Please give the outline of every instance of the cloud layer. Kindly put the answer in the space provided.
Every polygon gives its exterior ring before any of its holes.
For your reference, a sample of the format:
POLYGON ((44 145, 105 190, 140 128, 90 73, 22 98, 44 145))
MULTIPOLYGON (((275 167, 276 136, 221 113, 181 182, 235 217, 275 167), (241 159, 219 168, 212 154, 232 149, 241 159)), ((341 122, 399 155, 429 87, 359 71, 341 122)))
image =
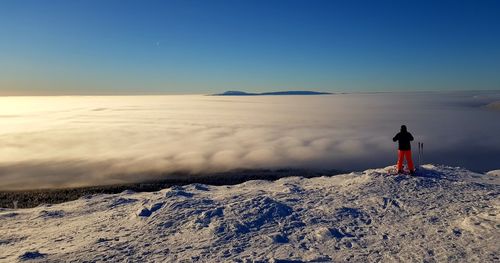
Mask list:
POLYGON ((237 168, 261 168, 284 167, 325 168, 359 170, 371 167, 389 165, 395 161, 395 144, 390 140, 402 124, 406 124, 417 140, 426 143, 426 161, 465 166, 469 168, 484 171, 499 168, 493 157, 500 156, 500 138, 496 133, 500 130, 499 113, 476 105, 485 105, 499 95, 494 93, 481 94, 473 93, 384 93, 380 94, 349 94, 321 96, 219 97, 191 95, 185 96, 63 97, 0 97, 0 190, 96 185, 140 181, 165 172, 184 171, 195 173, 225 171, 237 168))

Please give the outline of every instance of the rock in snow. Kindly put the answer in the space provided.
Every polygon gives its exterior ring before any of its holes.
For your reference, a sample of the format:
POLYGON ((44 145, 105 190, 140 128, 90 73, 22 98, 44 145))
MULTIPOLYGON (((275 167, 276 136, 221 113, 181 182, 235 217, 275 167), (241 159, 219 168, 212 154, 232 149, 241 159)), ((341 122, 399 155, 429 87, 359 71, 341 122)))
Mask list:
POLYGON ((368 170, 364 172, 308 179, 297 177, 284 178, 273 182, 258 180, 232 186, 212 186, 195 184, 182 187, 178 186, 153 193, 136 193, 129 191, 113 195, 100 195, 61 204, 18 210, 6 209, 0 210, 0 262, 26 261, 75 262, 125 261, 136 262, 251 262, 255 261, 272 262, 345 262, 499 262, 500 223, 499 176, 479 174, 455 167, 424 165, 417 176, 388 176, 388 168, 368 170))

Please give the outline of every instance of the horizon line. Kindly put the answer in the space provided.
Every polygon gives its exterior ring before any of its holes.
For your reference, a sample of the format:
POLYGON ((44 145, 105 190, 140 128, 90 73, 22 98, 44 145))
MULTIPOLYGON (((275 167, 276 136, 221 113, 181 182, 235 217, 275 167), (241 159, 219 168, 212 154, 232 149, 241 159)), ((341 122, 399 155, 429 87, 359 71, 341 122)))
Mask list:
MULTIPOLYGON (((139 93, 122 93, 69 93, 47 94, 12 94, 4 95, 0 94, 0 97, 58 97, 89 96, 157 96, 172 96, 179 95, 177 96, 198 95, 213 95, 219 93, 200 93, 196 92, 190 93, 179 93, 175 92, 169 93, 165 92, 139 93)), ((476 90, 472 89, 453 89, 431 90, 391 90, 369 91, 331 91, 303 90, 286 90, 264 91, 262 92, 275 92, 298 91, 304 91, 327 92, 332 94, 330 95, 341 94, 362 94, 385 93, 429 93, 452 92, 491 92, 500 91, 500 88, 496 89, 480 89, 476 90)), ((247 92, 242 90, 234 90, 236 91, 240 91, 247 92)), ((261 91, 256 93, 262 93, 261 91)))

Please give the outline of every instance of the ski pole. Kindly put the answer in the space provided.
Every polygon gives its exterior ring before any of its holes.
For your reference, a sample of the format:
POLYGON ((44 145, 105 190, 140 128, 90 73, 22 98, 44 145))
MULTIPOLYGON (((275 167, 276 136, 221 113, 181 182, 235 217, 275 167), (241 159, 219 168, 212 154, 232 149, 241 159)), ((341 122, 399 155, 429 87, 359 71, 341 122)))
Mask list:
POLYGON ((421 155, 420 150, 421 144, 422 143, 418 142, 418 166, 416 167, 420 168, 421 162, 421 155))
POLYGON ((421 156, 422 159, 422 163, 423 161, 424 149, 424 145, 425 144, 421 143, 421 152, 422 158, 421 156))

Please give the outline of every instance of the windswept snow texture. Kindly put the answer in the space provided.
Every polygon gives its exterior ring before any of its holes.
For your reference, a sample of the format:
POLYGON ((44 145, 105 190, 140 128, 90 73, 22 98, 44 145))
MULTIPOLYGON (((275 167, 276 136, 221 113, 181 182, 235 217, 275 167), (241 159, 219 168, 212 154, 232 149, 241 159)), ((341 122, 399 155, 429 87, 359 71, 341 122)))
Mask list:
POLYGON ((278 262, 282 260, 336 262, 499 262, 500 220, 499 177, 473 173, 463 169, 441 166, 425 165, 419 176, 388 176, 387 172, 392 167, 330 177, 309 178, 291 177, 272 182, 259 180, 232 186, 211 186, 196 184, 171 188, 152 193, 134 193, 128 190, 120 194, 89 196, 67 203, 21 210, 4 210, 0 212, 0 262, 34 260, 57 262, 77 261, 81 262, 122 261, 139 262, 250 262, 257 260, 278 262))

